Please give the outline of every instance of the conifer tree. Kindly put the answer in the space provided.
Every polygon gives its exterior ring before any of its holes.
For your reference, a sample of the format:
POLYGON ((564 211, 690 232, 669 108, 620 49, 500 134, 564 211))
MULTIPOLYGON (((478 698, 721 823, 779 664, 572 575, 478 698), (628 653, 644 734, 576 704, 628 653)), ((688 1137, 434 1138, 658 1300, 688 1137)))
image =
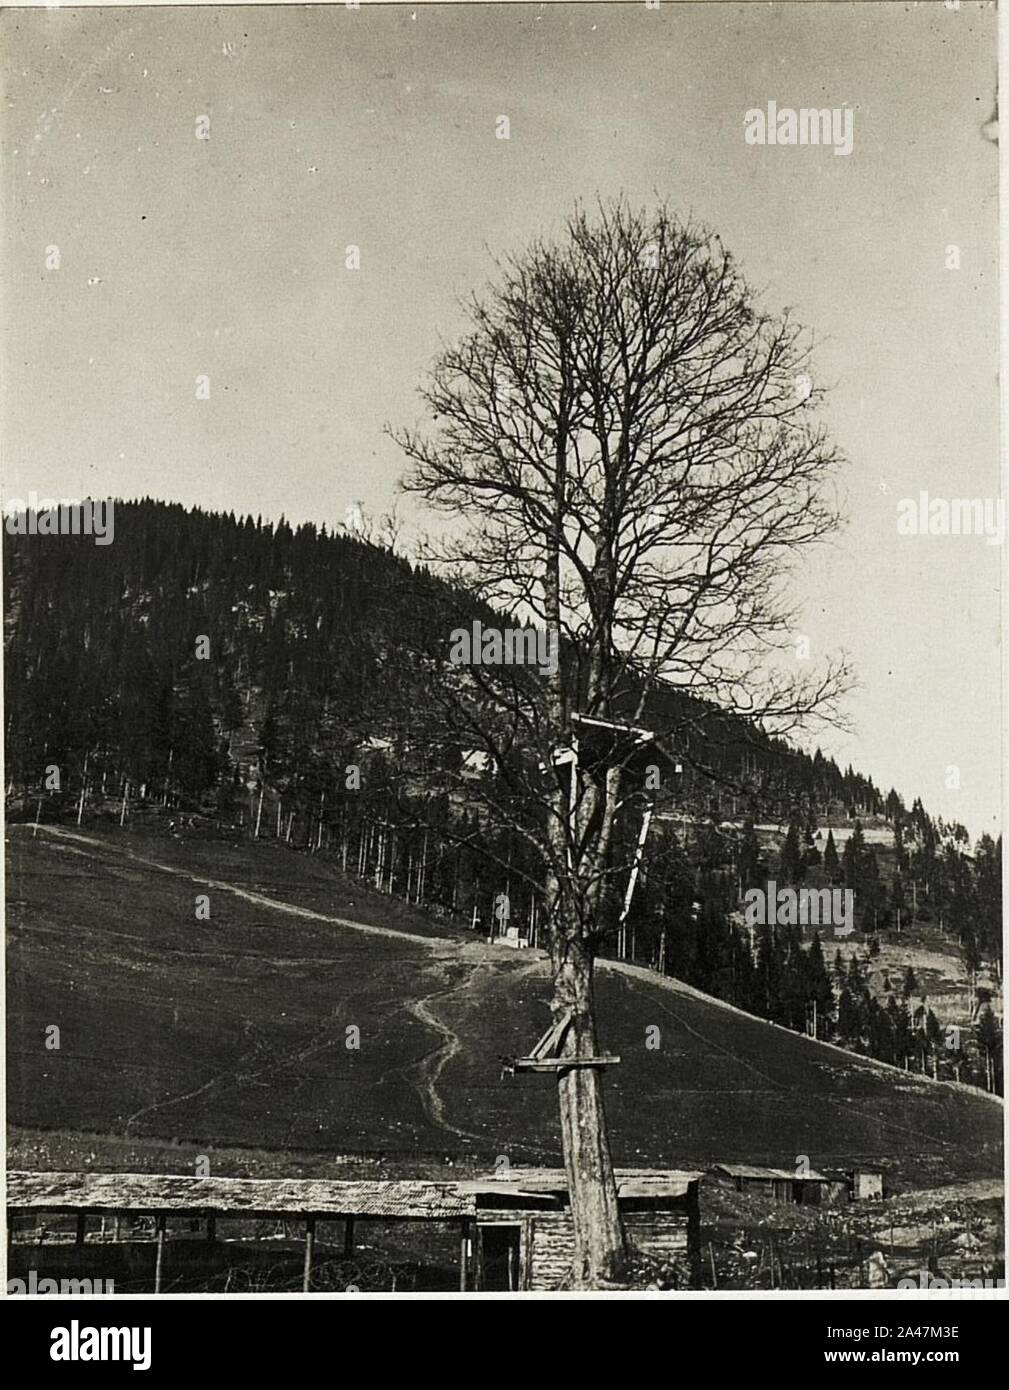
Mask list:
POLYGON ((794 885, 800 883, 804 875, 804 865, 797 822, 791 820, 780 854, 779 867, 779 876, 784 883, 794 885))

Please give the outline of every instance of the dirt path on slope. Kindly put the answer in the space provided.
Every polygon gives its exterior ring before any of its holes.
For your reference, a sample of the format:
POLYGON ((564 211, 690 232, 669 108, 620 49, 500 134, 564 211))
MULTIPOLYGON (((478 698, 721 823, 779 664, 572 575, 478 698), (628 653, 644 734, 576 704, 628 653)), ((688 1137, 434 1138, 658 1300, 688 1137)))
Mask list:
POLYGON ((473 966, 462 984, 433 992, 404 1006, 405 1010, 442 1039, 438 1044, 416 1061, 404 1068, 402 1073, 416 1090, 425 1115, 434 1126, 462 1138, 486 1142, 486 1137, 455 1125, 447 1119, 445 1103, 437 1088, 441 1074, 452 1059, 462 1051, 463 1044, 458 1034, 440 1019, 429 1006, 433 1000, 445 998, 469 987, 477 967, 473 966))
MULTIPOLYGON (((477 973, 491 971, 499 961, 493 949, 480 942, 458 944, 448 938, 432 937, 366 924, 305 908, 243 888, 229 882, 208 878, 185 868, 162 863, 127 848, 109 845, 106 841, 59 827, 39 826, 41 832, 86 847, 71 851, 101 863, 98 849, 148 868, 232 895, 257 905, 304 919, 340 926, 354 931, 423 945, 430 951, 448 948, 453 958, 459 958, 468 968, 462 983, 433 991, 417 1000, 407 1001, 401 1007, 440 1039, 435 1046, 401 1071, 416 1091, 424 1114, 435 1127, 455 1136, 486 1144, 489 1136, 465 1129, 448 1121, 445 1102, 438 1090, 438 1082, 447 1065, 463 1050, 462 1038, 433 1011, 432 1002, 472 988, 477 973)), ((128 1137, 132 1126, 143 1116, 188 1100, 226 1082, 256 1080, 333 1044, 331 1039, 311 1042, 306 1049, 259 1069, 243 1070, 245 1063, 185 1092, 142 1107, 126 1118, 124 1137, 128 1137)), ((540 964, 532 960, 523 968, 531 972, 540 964)), ((319 964, 313 957, 306 963, 319 964)), ((293 963, 279 960, 277 965, 293 963)))
MULTIPOLYGON (((447 1118, 446 1105, 438 1090, 438 1083, 446 1067, 463 1049, 464 1044, 456 1031, 437 1014, 432 1006, 436 1002, 467 991, 480 993, 474 982, 479 973, 492 971, 499 962, 487 955, 488 949, 477 942, 460 948, 468 967, 466 978, 460 983, 434 991, 403 1007, 425 1026, 439 1034, 442 1041, 422 1057, 404 1069, 403 1074, 417 1090, 425 1114, 432 1124, 458 1137, 472 1139, 486 1145, 492 1137, 486 1133, 480 1134, 455 1125, 447 1118)), ((535 972, 540 961, 530 961, 522 966, 522 973, 535 972)), ((552 1150, 536 1145, 523 1145, 531 1152, 553 1154, 552 1150)))
POLYGON ((366 934, 421 944, 430 949, 452 943, 449 938, 426 936, 390 928, 371 925, 301 907, 224 881, 206 877, 187 869, 153 860, 125 847, 113 846, 106 841, 61 828, 40 825, 39 830, 43 833, 118 855, 140 865, 204 886, 228 893, 250 903, 304 919, 335 925, 366 934))

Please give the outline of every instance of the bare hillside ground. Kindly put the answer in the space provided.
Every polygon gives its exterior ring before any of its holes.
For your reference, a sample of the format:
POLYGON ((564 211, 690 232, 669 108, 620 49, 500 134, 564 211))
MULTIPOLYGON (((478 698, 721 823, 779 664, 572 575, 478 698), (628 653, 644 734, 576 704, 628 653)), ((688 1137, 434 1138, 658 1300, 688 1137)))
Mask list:
MULTIPOLYGON (((178 1172, 181 1153, 232 1152, 260 1171, 272 1154, 289 1173, 292 1161, 330 1166, 355 1153, 395 1165, 490 1164, 503 1153, 516 1162, 559 1159, 556 1099, 549 1077, 502 1077, 501 1057, 526 1052, 548 1023, 546 957, 488 945, 359 886, 320 859, 243 843, 150 839, 116 832, 19 827, 8 834, 9 1120, 15 1130, 12 1160, 43 1168, 58 1158, 124 1169, 128 1153, 178 1172), (210 897, 210 921, 195 918, 199 893, 210 897), (59 1027, 59 1049, 45 1046, 49 1026, 59 1027)), ((605 1045, 624 1059, 606 1078, 615 1156, 619 1163, 699 1167, 730 1159, 834 1166, 873 1161, 887 1167, 891 1189, 955 1184, 1000 1173, 1001 1105, 978 1092, 913 1076, 792 1034, 639 968, 604 964, 598 978, 600 1028, 605 1045), (647 1029, 657 1026, 659 1047, 649 1049, 647 1029)))

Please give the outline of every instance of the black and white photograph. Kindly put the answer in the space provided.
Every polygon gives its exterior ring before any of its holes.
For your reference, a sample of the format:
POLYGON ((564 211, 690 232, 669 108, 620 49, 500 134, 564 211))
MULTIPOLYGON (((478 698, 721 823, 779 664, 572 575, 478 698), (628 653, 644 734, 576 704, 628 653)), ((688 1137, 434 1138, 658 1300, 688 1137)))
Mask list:
POLYGON ((956 1331, 925 1341, 910 1328, 857 1353, 830 1302, 874 1294, 864 1334, 904 1297, 900 1320, 1004 1296, 1003 917, 1005 499, 1000 446, 999 12, 988 0, 862 3, 365 3, 332 4, 27 6, 0 11, 2 497, 7 1304, 40 1299, 55 1320, 45 1359, 158 1365, 158 1343, 107 1326, 124 1296, 152 1311, 252 1301, 265 1321, 288 1301, 619 1299, 812 1305, 825 1328, 809 1361, 958 1361, 956 1331))

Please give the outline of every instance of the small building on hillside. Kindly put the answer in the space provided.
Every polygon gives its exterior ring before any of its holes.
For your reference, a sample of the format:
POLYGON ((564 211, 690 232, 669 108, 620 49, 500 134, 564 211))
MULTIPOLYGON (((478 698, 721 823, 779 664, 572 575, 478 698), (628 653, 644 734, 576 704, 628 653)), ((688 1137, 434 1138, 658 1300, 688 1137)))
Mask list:
POLYGON ((860 1167, 850 1170, 809 1171, 802 1173, 760 1165, 740 1164, 718 1164, 710 1170, 708 1177, 713 1185, 731 1188, 737 1192, 754 1194, 775 1201, 805 1205, 836 1206, 852 1201, 881 1200, 884 1195, 882 1170, 860 1167))
POLYGON ((530 943, 528 936, 523 934, 517 925, 508 924, 500 934, 493 938, 493 943, 516 949, 523 949, 528 947, 530 943))
POLYGON ((848 1176, 850 1197, 852 1201, 869 1201, 882 1200, 884 1196, 883 1170, 859 1167, 852 1170, 848 1176))
POLYGON ((718 1164, 711 1170, 709 1176, 716 1185, 731 1188, 740 1193, 749 1193, 779 1202, 807 1205, 833 1205, 847 1200, 847 1186, 843 1178, 811 1170, 800 1174, 793 1170, 746 1164, 718 1164))

